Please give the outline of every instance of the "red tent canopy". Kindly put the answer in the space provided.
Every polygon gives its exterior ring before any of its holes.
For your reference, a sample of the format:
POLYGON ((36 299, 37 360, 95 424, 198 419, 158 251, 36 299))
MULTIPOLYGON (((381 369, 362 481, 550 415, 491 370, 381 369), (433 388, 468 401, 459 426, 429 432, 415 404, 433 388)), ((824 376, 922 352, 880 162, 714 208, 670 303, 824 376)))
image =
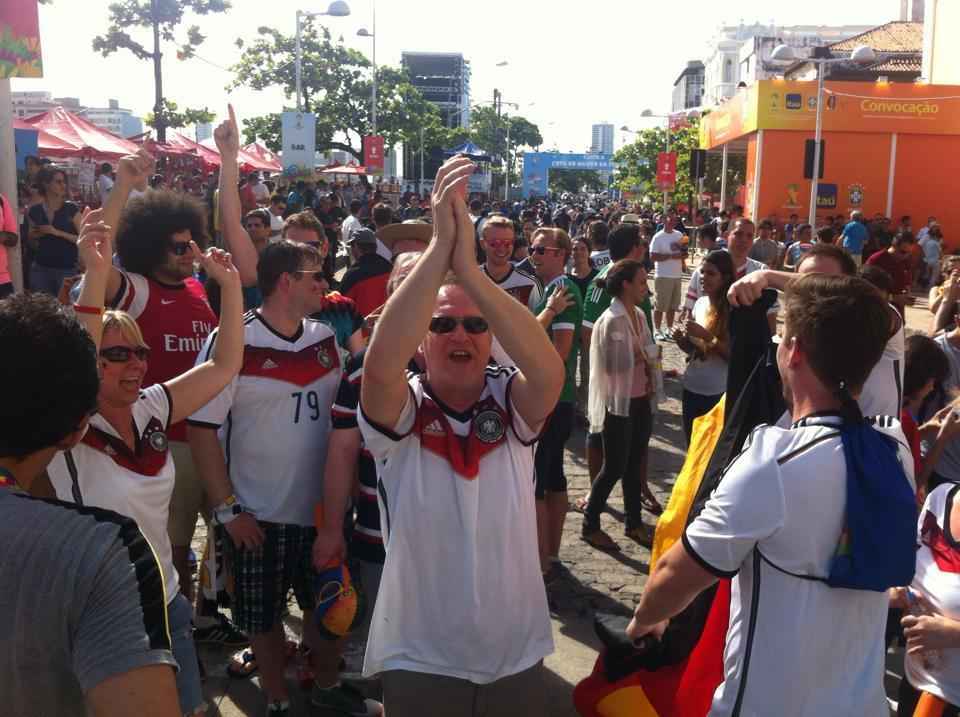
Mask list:
POLYGON ((345 165, 333 165, 321 170, 321 174, 332 174, 355 175, 367 175, 366 167, 351 164, 345 165))
POLYGON ((75 151, 75 148, 66 142, 56 137, 45 130, 14 118, 14 128, 29 131, 36 132, 38 136, 38 154, 43 157, 62 157, 67 156, 75 151))
POLYGON ((134 153, 139 149, 137 145, 95 125, 83 118, 67 111, 60 106, 41 114, 26 118, 24 124, 46 132, 54 137, 61 146, 52 148, 47 154, 58 157, 83 156, 99 160, 118 159, 126 155, 134 153))
POLYGON ((278 155, 267 148, 258 142, 255 142, 242 147, 242 151, 247 155, 258 160, 261 164, 256 168, 277 173, 282 172, 282 167, 278 155))
MULTIPOLYGON (((238 155, 238 160, 242 171, 246 173, 255 170, 264 170, 274 172, 280 172, 279 161, 275 164, 271 163, 266 163, 257 156, 251 153, 247 152, 245 148, 240 148, 238 155)), ((212 137, 201 141, 201 146, 210 151, 217 154, 219 160, 219 153, 216 149, 215 141, 212 137)))

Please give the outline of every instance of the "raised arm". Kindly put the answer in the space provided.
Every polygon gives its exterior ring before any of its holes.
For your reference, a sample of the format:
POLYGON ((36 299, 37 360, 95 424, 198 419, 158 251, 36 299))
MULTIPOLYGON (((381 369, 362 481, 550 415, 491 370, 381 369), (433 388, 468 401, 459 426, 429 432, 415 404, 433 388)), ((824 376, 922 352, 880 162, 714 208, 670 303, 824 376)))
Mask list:
MULTIPOLYGON (((122 157, 118 163, 115 183, 102 210, 102 221, 111 228, 114 241, 122 213, 132 190, 145 191, 148 180, 154 170, 156 160, 144 150, 141 150, 135 154, 122 157)), ((121 287, 121 274, 115 267, 111 267, 107 280, 105 296, 108 300, 114 298, 121 287)))
POLYGON ((184 419, 205 405, 226 387, 229 382, 239 373, 243 359, 244 330, 243 325, 243 302, 239 274, 231 261, 231 255, 213 247, 203 255, 196 244, 190 241, 195 260, 200 262, 208 275, 221 286, 221 315, 217 340, 211 356, 208 360, 166 383, 172 399, 173 409, 170 419, 171 423, 184 419))
POLYGON ((228 105, 229 117, 214 130, 214 138, 221 157, 221 168, 219 178, 219 207, 220 224, 226 247, 231 252, 243 286, 254 286, 257 282, 257 266, 259 257, 255 247, 244 227, 238 186, 239 176, 239 132, 233 107, 228 105))
MULTIPOLYGON (((564 363, 546 332, 534 316, 482 272, 475 258, 473 226, 466 205, 461 196, 455 196, 452 202, 457 224, 457 236, 453 259, 453 267, 464 288, 479 308, 506 352, 514 361, 520 373, 513 381, 512 399, 525 423, 532 428, 539 428, 556 406, 564 380, 564 363)), ((567 350, 573 342, 571 331, 567 350)), ((405 281, 401 288, 412 284, 405 281)))
POLYGON ((111 227, 102 221, 103 209, 93 210, 85 210, 83 214, 78 242, 79 255, 86 269, 85 277, 80 294, 74 306, 77 317, 87 330, 99 351, 102 332, 102 317, 107 281, 112 269, 111 262, 112 258, 111 227))
MULTIPOLYGON (((361 398, 362 411, 372 420, 383 426, 394 427, 406 403, 408 389, 405 372, 409 358, 415 354, 426 333, 435 307, 437 295, 450 268, 452 251, 457 238, 457 228, 452 208, 455 196, 464 191, 474 166, 467 158, 455 157, 444 164, 438 172, 432 199, 434 226, 433 237, 428 247, 407 278, 389 298, 375 327, 365 359, 361 398)), ((500 291, 503 297, 512 302, 536 325, 534 318, 505 292, 500 291)), ((537 325, 536 331, 546 337, 537 325)))
POLYGON ((732 306, 749 306, 759 299, 764 289, 771 288, 784 291, 789 284, 797 279, 798 275, 790 272, 767 270, 762 270, 750 273, 733 283, 728 291, 728 300, 732 306))

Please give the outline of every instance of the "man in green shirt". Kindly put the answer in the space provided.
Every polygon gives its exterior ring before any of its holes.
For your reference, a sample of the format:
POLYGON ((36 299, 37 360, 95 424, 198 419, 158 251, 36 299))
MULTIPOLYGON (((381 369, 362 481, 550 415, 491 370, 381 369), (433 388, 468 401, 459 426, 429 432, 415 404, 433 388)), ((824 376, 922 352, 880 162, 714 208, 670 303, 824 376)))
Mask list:
POLYGON ((565 382, 557 405, 543 432, 535 457, 537 519, 541 566, 547 582, 556 577, 559 566, 559 551, 568 503, 567 483, 563 468, 564 446, 572 431, 576 393, 575 379, 583 305, 579 287, 565 275, 564 268, 572 250, 572 243, 568 234, 562 229, 540 227, 531 238, 530 256, 538 277, 544 284, 543 297, 534 310, 539 322, 549 334, 553 344, 565 364, 565 382), (566 297, 566 302, 561 302, 555 297, 558 293, 566 297))
MULTIPOLYGON (((581 351, 589 357, 591 337, 593 325, 611 304, 612 296, 606 291, 596 285, 597 281, 604 278, 613 264, 623 259, 633 259, 641 262, 645 259, 647 247, 640 239, 640 229, 638 224, 625 223, 621 225, 609 235, 608 242, 611 262, 602 269, 590 284, 584 299, 583 321, 580 335, 581 351)), ((587 437, 587 449, 588 469, 591 485, 603 464, 603 455, 602 434, 589 433, 587 437)), ((649 293, 640 306, 652 331, 652 307, 649 293)), ((588 496, 576 500, 578 509, 585 508, 588 496)))

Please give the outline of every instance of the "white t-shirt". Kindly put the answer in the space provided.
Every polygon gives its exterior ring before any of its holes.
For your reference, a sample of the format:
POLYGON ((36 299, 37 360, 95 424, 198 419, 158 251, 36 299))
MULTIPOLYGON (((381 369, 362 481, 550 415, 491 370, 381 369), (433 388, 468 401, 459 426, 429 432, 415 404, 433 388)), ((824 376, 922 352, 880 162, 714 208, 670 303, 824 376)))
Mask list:
POLYGON ((539 568, 534 495, 532 446, 539 434, 525 424, 508 397, 515 369, 487 369, 485 388, 474 408, 462 415, 452 415, 430 396, 419 376, 410 378, 408 399, 395 427, 376 426, 360 410, 358 420, 366 447, 376 459, 380 483, 380 514, 387 556, 370 627, 364 667, 365 676, 396 669, 450 676, 483 685, 530 668, 554 650, 544 586, 539 568))
MULTIPOLYGON (((724 654, 724 680, 716 690, 709 716, 730 715, 742 689, 742 715, 762 716, 788 713, 796 717, 821 717, 825 715, 888 715, 884 686, 885 655, 884 634, 888 605, 886 593, 832 588, 819 581, 801 579, 777 569, 814 577, 826 577, 844 527, 846 496, 846 462, 838 429, 841 419, 836 415, 804 418, 789 429, 764 426, 755 429, 699 515, 686 529, 682 539, 688 552, 709 572, 732 579, 729 625, 724 654)), ((876 429, 896 440, 903 470, 913 486, 913 461, 898 420, 886 418, 876 429)))
POLYGON ((114 185, 112 178, 105 174, 101 174, 97 180, 97 184, 98 192, 101 204, 101 207, 105 205, 108 197, 114 185))
POLYGON ((604 250, 594 251, 590 253, 590 258, 594 266, 597 270, 601 269, 612 261, 610 254, 609 249, 604 250))
POLYGON ((285 221, 281 215, 276 215, 270 212, 270 218, 271 238, 275 237, 279 237, 282 233, 285 221))
MULTIPOLYGON (((78 487, 83 505, 104 508, 134 519, 154 550, 164 578, 165 599, 168 604, 179 594, 179 579, 172 560, 171 544, 167 529, 170 501, 174 486, 175 468, 166 437, 172 405, 170 396, 164 384, 155 384, 141 391, 140 397, 131 408, 138 441, 138 451, 131 452, 114 428, 99 413, 93 416, 84 439, 70 451, 76 466, 78 487)), ((48 467, 48 475, 59 499, 74 503, 73 483, 64 453, 58 452, 48 467)))
MULTIPOLYGON (((650 254, 670 254, 680 252, 682 248, 681 244, 682 234, 677 231, 667 232, 661 229, 653 238, 650 247, 650 254)), ((682 260, 677 258, 655 262, 656 278, 682 278, 682 260)))
MULTIPOLYGON (((955 348, 949 339, 947 334, 942 334, 933 339, 947 357, 950 367, 949 373, 942 386, 950 397, 960 388, 960 349, 955 348)), ((934 470, 939 475, 951 481, 960 481, 960 441, 954 440, 947 443, 934 470)))
MULTIPOLYGON (((327 441, 331 427, 331 410, 342 373, 340 354, 332 329, 325 323, 309 319, 303 320, 301 330, 291 339, 280 336, 266 322, 255 309, 245 316, 244 359, 239 375, 214 399, 191 416, 190 423, 219 429, 230 480, 239 503, 254 513, 258 520, 304 526, 314 525, 313 507, 322 497, 327 441)), ((197 358, 198 365, 208 359, 219 333, 214 330, 197 358)))
POLYGON ((259 181, 251 185, 251 189, 256 200, 259 205, 265 205, 270 203, 270 189, 262 182, 259 181))
POLYGON ((345 246, 350 237, 351 232, 355 229, 361 228, 362 224, 358 217, 351 214, 341 223, 341 241, 345 246))
MULTIPOLYGON (((729 363, 715 353, 710 353, 706 359, 693 359, 687 364, 683 379, 683 386, 686 390, 700 395, 711 396, 723 394, 726 390, 729 363)), ((698 299, 693 310, 693 319, 700 325, 706 327, 707 319, 710 307, 710 298, 705 296, 698 299)))
POLYGON ((891 314, 895 316, 899 324, 898 328, 885 344, 882 356, 870 372, 858 400, 862 414, 866 416, 887 415, 900 415, 899 410, 902 405, 905 356, 905 329, 903 323, 895 309, 891 305, 891 314))

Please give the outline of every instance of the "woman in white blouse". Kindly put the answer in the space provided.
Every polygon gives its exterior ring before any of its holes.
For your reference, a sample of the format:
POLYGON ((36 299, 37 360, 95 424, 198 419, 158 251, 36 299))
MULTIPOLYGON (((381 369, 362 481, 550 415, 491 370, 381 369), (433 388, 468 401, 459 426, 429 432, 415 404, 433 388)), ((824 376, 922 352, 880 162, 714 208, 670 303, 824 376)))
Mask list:
POLYGON ((657 348, 643 313, 637 306, 648 294, 646 271, 640 262, 624 259, 614 264, 599 284, 614 297, 610 306, 595 323, 591 338, 588 418, 591 432, 603 434, 604 462, 593 485, 584 514, 582 538, 593 547, 603 550, 619 550, 619 546, 600 528, 600 516, 615 482, 622 481, 625 506, 625 535, 648 547, 652 544, 653 528, 642 522, 641 515, 647 450, 652 431, 651 396, 654 388, 650 366, 656 355, 657 348))

